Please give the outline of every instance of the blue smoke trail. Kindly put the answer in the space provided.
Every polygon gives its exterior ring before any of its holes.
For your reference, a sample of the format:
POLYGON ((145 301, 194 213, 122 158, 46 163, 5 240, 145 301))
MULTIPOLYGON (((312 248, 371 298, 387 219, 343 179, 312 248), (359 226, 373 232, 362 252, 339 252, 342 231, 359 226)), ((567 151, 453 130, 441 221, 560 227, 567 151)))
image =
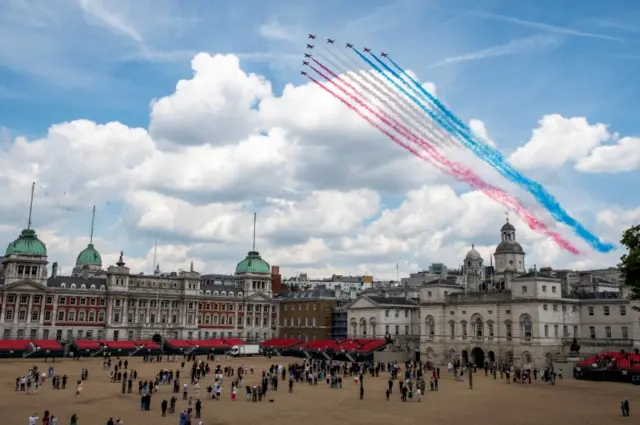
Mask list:
MULTIPOLYGON (((408 97, 435 121, 454 137, 458 138, 465 146, 473 151, 481 159, 497 170, 501 175, 522 187, 532 194, 537 201, 548 210, 551 215, 558 221, 572 228, 574 232, 596 250, 600 252, 610 252, 614 247, 610 244, 600 242, 599 238, 593 234, 566 212, 555 198, 541 185, 535 181, 528 178, 511 167, 500 152, 482 143, 475 141, 463 129, 467 127, 439 101, 403 70, 402 71, 427 98, 433 102, 439 111, 437 115, 424 106, 417 98, 391 78, 378 66, 356 49, 352 49, 358 56, 408 97), (444 119, 439 115, 444 114, 444 119)), ((408 85, 403 78, 375 55, 370 53, 373 58, 384 68, 397 79, 408 85)))

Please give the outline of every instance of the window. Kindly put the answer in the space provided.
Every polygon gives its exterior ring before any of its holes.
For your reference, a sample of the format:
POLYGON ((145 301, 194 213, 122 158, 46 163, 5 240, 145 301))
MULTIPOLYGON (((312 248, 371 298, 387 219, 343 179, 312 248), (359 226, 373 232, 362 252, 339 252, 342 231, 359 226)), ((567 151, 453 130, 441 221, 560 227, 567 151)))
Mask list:
POLYGON ((385 317, 388 318, 389 316, 389 309, 386 309, 385 312, 385 317))
POLYGON ((92 340, 93 338, 93 332, 92 330, 88 330, 86 334, 86 339, 88 340, 92 340))
POLYGON ((409 310, 406 310, 404 311, 405 315, 404 313, 405 318, 408 318, 409 316, 409 310))
POLYGON ((526 294, 527 292, 527 286, 524 286, 524 284, 521 288, 521 290, 522 294, 526 294))
POLYGON ((477 318, 474 324, 474 334, 477 340, 481 340, 483 336, 483 323, 481 318, 477 318))
POLYGON ((547 288, 546 285, 542 285, 542 292, 547 292, 547 288))
POLYGON ((594 308, 593 306, 589 306, 588 309, 588 314, 591 316, 595 315, 594 314, 594 308))
POLYGON ((48 304, 49 305, 53 303, 53 297, 51 296, 47 296, 46 299, 46 304, 48 304))
POLYGON ((64 321, 65 317, 65 312, 63 311, 59 311, 57 317, 57 321, 64 321))
POLYGON ((553 304, 553 311, 558 311, 558 306, 557 304, 553 304))
POLYGON ((572 307, 572 312, 574 313, 578 311, 578 307, 575 305, 573 306, 572 307))
POLYGON ((605 316, 609 316, 610 314, 610 308, 609 306, 605 306, 603 307, 604 313, 605 316))
POLYGON ((554 336, 556 339, 559 335, 559 327, 556 323, 554 326, 554 336))
POLYGON ((569 331, 568 326, 564 325, 563 325, 563 336, 564 338, 568 338, 569 336, 569 331))
POLYGON ((84 297, 80 298, 80 305, 86 305, 86 299, 87 298, 84 297))
POLYGON ((578 331, 578 326, 573 326, 573 337, 577 338, 579 334, 578 331))
POLYGON ((529 316, 525 316, 522 323, 522 328, 523 334, 525 341, 531 341, 532 337, 532 324, 531 320, 529 316))
POLYGON ((629 339, 628 327, 627 326, 623 326, 621 327, 622 339, 626 340, 629 339))
POLYGON ((626 316, 626 306, 622 305, 620 307, 620 315, 622 316, 626 316))
POLYGON ((556 293, 556 286, 555 286, 550 287, 552 288, 552 293, 556 293))
POLYGON ((566 305, 562 305, 562 311, 565 312, 567 311, 566 305))
POLYGON ((31 329, 30 332, 30 339, 32 340, 37 339, 37 329, 31 329))
POLYGON ((35 310, 33 312, 32 310, 31 321, 34 322, 39 320, 39 311, 35 310))
POLYGON ((544 336, 547 337, 549 336, 549 326, 545 324, 544 327, 544 336))
POLYGON ((73 311, 69 311, 68 314, 68 321, 72 322, 75 321, 75 312, 73 311))
POLYGON ((44 331, 43 329, 43 338, 44 340, 48 340, 50 337, 50 331, 49 329, 45 329, 44 331))
POLYGON ((591 339, 595 339, 596 337, 596 331, 594 326, 590 326, 589 328, 590 336, 591 339))
POLYGON ((69 302, 71 305, 75 305, 76 303, 76 299, 75 297, 71 297, 70 299, 69 297, 69 302))
POLYGON ((455 322, 451 321, 450 323, 449 321, 450 331, 450 339, 455 339, 455 322))
POLYGON ((609 326, 605 326, 605 335, 607 339, 611 339, 612 337, 611 327, 609 326))
POLYGON ((395 328, 395 335, 398 335, 399 333, 399 327, 400 329, 399 325, 396 325, 395 328))
POLYGON ((41 304, 41 296, 37 295, 35 296, 34 296, 33 300, 33 304, 41 304))
POLYGON ((44 321, 51 321, 51 312, 52 311, 48 310, 44 312, 44 321))
POLYGON ((25 321, 26 319, 27 312, 25 310, 21 310, 20 312, 19 310, 18 320, 21 321, 25 321))
POLYGON ((488 321, 487 324, 487 328, 488 338, 489 340, 493 340, 494 336, 494 332, 493 323, 492 321, 488 321))
POLYGON ((461 323, 462 333, 462 339, 465 340, 466 340, 468 336, 467 323, 466 321, 462 321, 461 323))
POLYGON ((5 313, 5 320, 7 321, 11 321, 13 318, 13 310, 7 310, 5 313))
POLYGON ((395 311, 395 318, 399 318, 399 311, 397 308, 395 311))
POLYGON ((21 304, 25 304, 28 303, 28 296, 24 295, 23 294, 20 298, 20 302, 21 304))
POLYGON ((543 310, 546 311, 548 310, 548 306, 547 304, 543 304, 543 310))
POLYGON ((512 339, 512 324, 509 322, 508 321, 505 325, 506 331, 506 339, 507 341, 511 341, 512 339))
POLYGON ((95 313, 94 311, 90 311, 88 315, 88 321, 90 322, 94 322, 95 320, 95 313))
POLYGON ((114 341, 118 341, 119 339, 119 331, 117 330, 115 330, 113 334, 113 339, 114 341))

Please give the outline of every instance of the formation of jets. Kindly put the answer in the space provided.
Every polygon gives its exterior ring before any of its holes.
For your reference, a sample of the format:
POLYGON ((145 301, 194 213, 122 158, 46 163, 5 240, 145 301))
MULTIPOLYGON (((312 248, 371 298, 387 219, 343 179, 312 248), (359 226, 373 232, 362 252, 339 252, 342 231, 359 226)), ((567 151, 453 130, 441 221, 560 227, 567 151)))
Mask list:
MULTIPOLYGON (((326 44, 334 44, 336 40, 328 38, 326 40, 326 44)), ((316 34, 308 34, 308 39, 315 40, 316 38, 316 34)), ((347 43, 345 45, 346 48, 353 49, 355 44, 347 43)), ((309 66, 309 61, 303 59, 302 64, 304 66, 309 66)), ((362 50, 367 53, 371 53, 371 49, 366 47, 362 50)), ((309 50, 315 47, 313 44, 307 44, 306 46, 309 50)), ((309 53, 305 53, 304 56, 306 58, 312 58, 312 55, 309 53)), ((388 53, 381 52, 381 57, 388 57, 388 53)), ((301 70, 301 75, 307 76, 307 72, 301 70)))

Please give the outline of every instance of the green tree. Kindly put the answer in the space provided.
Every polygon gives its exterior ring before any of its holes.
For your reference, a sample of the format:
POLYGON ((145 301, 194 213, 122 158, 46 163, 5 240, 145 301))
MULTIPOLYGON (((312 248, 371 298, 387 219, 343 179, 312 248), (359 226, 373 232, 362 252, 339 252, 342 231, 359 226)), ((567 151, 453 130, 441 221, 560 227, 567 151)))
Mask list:
POLYGON ((621 257, 621 261, 618 265, 625 283, 630 290, 632 295, 632 299, 640 299, 640 225, 636 225, 624 231, 621 241, 621 244, 627 248, 628 252, 621 257))

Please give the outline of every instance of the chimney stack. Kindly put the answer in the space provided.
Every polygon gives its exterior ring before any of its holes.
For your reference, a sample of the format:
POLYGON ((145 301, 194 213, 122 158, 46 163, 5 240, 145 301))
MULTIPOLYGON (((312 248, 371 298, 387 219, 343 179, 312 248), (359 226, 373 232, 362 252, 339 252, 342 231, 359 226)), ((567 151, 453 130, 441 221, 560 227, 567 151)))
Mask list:
POLYGON ((58 262, 54 262, 52 266, 52 278, 56 278, 58 274, 58 262))

